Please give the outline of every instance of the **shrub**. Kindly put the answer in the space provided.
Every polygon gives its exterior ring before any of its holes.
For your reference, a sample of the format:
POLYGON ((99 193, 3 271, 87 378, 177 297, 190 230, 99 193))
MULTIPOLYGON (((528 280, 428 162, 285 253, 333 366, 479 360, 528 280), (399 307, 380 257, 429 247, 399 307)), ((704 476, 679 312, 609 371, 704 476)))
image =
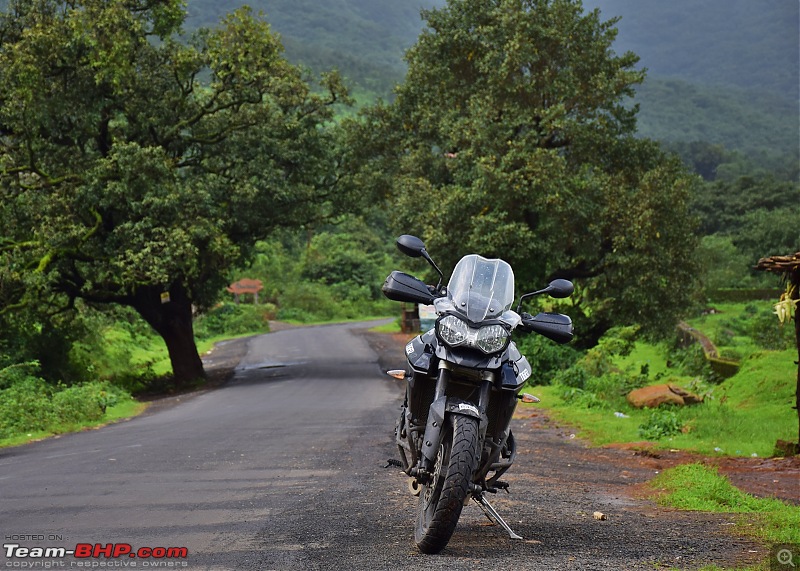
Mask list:
POLYGON ((6 438, 19 434, 36 431, 60 432, 66 425, 95 421, 101 419, 105 413, 107 407, 115 404, 127 394, 107 382, 94 382, 68 387, 61 385, 54 387, 41 378, 37 376, 38 370, 35 363, 25 363, 0 369, 0 386, 6 387, 0 390, 0 438, 6 438))
POLYGON ((194 326, 196 336, 200 338, 206 338, 224 334, 237 335, 248 333, 264 333, 269 331, 268 320, 275 317, 276 311, 275 305, 270 303, 258 304, 248 304, 222 303, 197 319, 194 326))
POLYGON ((529 335, 518 340, 517 344, 520 351, 528 360, 532 369, 531 383, 538 385, 549 385, 559 373, 567 370, 577 361, 581 354, 571 346, 558 344, 539 335, 529 335))
POLYGON ((44 430, 56 421, 51 398, 52 388, 41 378, 29 375, 24 378, 17 380, 14 384, 0 392, 0 438, 6 438, 22 432, 44 430))
POLYGON ((678 415, 675 411, 668 408, 660 408, 652 411, 648 419, 639 426, 639 435, 647 440, 658 440, 680 433, 683 427, 683 422, 679 419, 678 415))
POLYGON ((747 333, 760 348, 770 350, 783 350, 792 347, 794 343, 794 328, 789 324, 781 325, 774 314, 763 311, 754 316, 748 323, 747 333))

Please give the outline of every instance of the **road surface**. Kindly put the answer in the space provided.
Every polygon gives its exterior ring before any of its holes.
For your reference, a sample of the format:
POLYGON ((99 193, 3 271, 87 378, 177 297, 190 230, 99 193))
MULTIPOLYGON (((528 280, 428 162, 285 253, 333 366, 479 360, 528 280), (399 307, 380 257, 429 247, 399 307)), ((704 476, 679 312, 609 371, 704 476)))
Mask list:
POLYGON ((365 323, 289 329, 250 339, 234 378, 221 388, 185 398, 126 422, 0 452, 0 533, 3 537, 2 568, 145 568, 290 570, 463 569, 553 570, 558 569, 652 569, 656 564, 693 569, 706 562, 728 565, 764 556, 760 546, 727 535, 729 517, 668 512, 621 492, 621 486, 653 477, 645 470, 605 469, 602 460, 586 462, 586 451, 557 429, 536 428, 525 418, 514 422, 520 449, 519 461, 507 476, 513 494, 500 496, 492 503, 524 540, 512 542, 473 505, 466 507, 450 545, 440 556, 419 555, 413 543, 415 499, 406 492, 406 478, 396 469, 383 467, 393 454, 392 433, 401 397, 400 384, 381 375, 378 356, 363 333, 365 323), (75 558, 33 548, 90 549, 85 546, 120 549, 121 558, 75 558), (606 522, 593 519, 594 510, 609 514, 606 522), (131 557, 124 551, 142 555, 171 555, 179 557, 131 557), (181 548, 170 552, 154 548, 181 548))

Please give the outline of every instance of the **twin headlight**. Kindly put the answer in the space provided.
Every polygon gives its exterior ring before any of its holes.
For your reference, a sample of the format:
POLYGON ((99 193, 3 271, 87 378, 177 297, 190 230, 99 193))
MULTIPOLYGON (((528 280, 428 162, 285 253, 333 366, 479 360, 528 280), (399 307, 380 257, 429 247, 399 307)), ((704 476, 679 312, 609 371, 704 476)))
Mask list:
POLYGON ((439 336, 448 346, 455 347, 464 345, 477 348, 487 354, 495 353, 505 348, 510 338, 510 333, 503 327, 497 324, 484 326, 477 329, 471 327, 464 321, 453 315, 449 315, 444 317, 437 322, 437 332, 439 336))

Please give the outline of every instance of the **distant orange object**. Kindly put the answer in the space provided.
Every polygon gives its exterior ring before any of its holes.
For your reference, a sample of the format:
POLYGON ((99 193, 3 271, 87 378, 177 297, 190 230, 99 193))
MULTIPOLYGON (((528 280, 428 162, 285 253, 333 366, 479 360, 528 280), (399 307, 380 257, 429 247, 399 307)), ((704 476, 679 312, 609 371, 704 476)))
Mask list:
POLYGON ((244 278, 232 284, 225 289, 230 293, 237 294, 256 294, 263 289, 263 284, 261 280, 244 278))
POLYGON ((263 288, 263 284, 261 280, 243 278, 227 287, 226 290, 230 293, 234 294, 234 299, 236 303, 238 303, 240 295, 247 294, 252 294, 254 297, 254 303, 258 303, 258 294, 263 288))

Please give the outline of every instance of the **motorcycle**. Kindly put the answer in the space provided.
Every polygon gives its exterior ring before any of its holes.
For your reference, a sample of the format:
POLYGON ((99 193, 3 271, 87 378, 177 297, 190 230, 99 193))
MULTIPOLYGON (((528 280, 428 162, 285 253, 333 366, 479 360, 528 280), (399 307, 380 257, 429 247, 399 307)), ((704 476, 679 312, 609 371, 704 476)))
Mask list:
POLYGON ((513 331, 535 332, 563 345, 573 338, 573 326, 570 317, 556 313, 520 314, 523 301, 533 296, 547 294, 555 298, 566 298, 573 293, 573 284, 567 280, 555 279, 546 288, 522 295, 515 311, 511 309, 514 299, 514 274, 510 265, 501 259, 487 259, 476 254, 467 255, 458 262, 446 287, 441 287, 444 275, 428 253, 424 244, 418 237, 403 235, 397 239, 397 246, 405 255, 424 258, 439 275, 439 283, 433 287, 404 272, 392 271, 381 289, 389 300, 433 305, 437 316, 434 328, 412 339, 405 347, 406 370, 388 371, 390 375, 405 381, 405 399, 394 431, 400 459, 390 459, 388 464, 398 467, 409 477, 409 490, 420 498, 414 535, 420 552, 432 554, 443 551, 453 534, 464 505, 473 499, 490 520, 501 526, 512 539, 520 539, 487 500, 486 494, 509 490, 509 484, 500 479, 515 461, 516 447, 510 424, 517 402, 539 402, 538 398, 520 391, 532 374, 531 366, 511 339, 513 331))

